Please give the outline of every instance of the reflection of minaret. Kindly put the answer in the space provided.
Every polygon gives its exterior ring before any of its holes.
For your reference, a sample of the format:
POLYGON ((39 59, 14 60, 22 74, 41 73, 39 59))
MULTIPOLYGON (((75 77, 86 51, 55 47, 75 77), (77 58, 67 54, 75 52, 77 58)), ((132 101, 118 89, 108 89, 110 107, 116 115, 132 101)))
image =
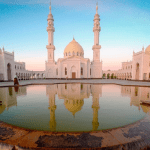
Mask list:
POLYGON ((98 111, 100 107, 99 106, 99 98, 102 94, 102 85, 96 85, 98 84, 94 85, 95 84, 91 85, 91 90, 92 96, 93 98, 92 99, 93 105, 92 103, 93 113, 93 120, 92 124, 93 126, 93 130, 97 130, 98 126, 99 126, 98 117, 98 111))
POLYGON ((99 107, 99 96, 98 95, 97 96, 96 95, 93 95, 93 105, 92 105, 92 108, 93 108, 93 122, 92 122, 92 125, 93 125, 93 131, 96 131, 99 125, 99 122, 98 122, 98 111, 100 107, 99 107), (98 97, 97 97, 98 96, 98 97))
POLYGON ((49 104, 50 108, 49 106, 50 112, 50 123, 49 121, 50 125, 50 130, 52 131, 56 131, 56 126, 55 113, 56 108, 55 101, 55 95, 49 95, 49 104))

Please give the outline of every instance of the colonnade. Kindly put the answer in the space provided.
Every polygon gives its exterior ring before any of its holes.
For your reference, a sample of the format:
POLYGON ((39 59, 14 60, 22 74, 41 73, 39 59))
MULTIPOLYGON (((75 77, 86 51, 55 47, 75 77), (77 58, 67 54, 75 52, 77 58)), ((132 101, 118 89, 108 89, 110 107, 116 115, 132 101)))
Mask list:
POLYGON ((132 73, 130 72, 126 73, 103 73, 103 78, 108 79, 120 79, 127 80, 130 79, 128 80, 132 79, 132 73))
POLYGON ((18 72, 20 73, 16 72, 16 76, 17 76, 19 80, 24 80, 37 79, 43 79, 45 77, 44 73, 22 73, 18 72))

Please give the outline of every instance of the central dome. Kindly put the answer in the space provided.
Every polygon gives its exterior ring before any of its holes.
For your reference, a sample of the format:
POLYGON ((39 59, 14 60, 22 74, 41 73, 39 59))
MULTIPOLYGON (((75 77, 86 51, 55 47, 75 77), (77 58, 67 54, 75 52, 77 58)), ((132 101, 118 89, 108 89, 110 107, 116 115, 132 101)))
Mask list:
POLYGON ((77 42, 76 41, 74 38, 73 39, 66 47, 64 51, 64 54, 67 54, 65 53, 69 54, 69 52, 71 56, 73 53, 78 54, 76 53, 83 54, 84 52, 82 46, 77 42))

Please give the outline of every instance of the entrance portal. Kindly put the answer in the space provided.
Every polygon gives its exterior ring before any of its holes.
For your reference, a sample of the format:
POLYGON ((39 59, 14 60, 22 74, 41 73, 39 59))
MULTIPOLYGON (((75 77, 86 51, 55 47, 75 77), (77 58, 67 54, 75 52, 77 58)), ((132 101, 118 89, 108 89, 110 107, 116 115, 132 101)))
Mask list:
POLYGON ((76 78, 76 72, 72 72, 72 78, 76 78))
POLYGON ((11 66, 9 62, 7 65, 7 75, 9 82, 11 79, 11 66))

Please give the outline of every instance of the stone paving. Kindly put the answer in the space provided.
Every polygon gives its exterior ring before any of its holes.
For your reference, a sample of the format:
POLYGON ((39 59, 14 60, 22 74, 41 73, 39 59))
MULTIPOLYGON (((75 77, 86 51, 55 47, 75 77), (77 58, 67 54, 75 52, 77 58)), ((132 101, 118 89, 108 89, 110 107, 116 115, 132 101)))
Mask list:
MULTIPOLYGON (((109 79, 89 79, 85 80, 87 79, 81 80, 68 80, 70 79, 66 80, 48 79, 40 79, 38 80, 25 80, 19 81, 19 84, 22 85, 43 84, 50 84, 59 83, 57 84, 64 83, 88 83, 99 84, 97 83, 102 84, 114 84, 132 86, 150 86, 150 81, 135 81, 125 80, 109 79)), ((9 86, 14 86, 14 83, 12 82, 0 82, 0 87, 9 86)))
MULTIPOLYGON (((84 132, 75 133, 71 132, 64 133, 56 132, 39 131, 26 129, 21 128, 10 125, 0 121, 0 149, 5 150, 11 150, 15 144, 18 148, 18 150, 35 149, 41 150, 46 149, 74 149, 72 150, 81 149, 88 149, 92 150, 96 149, 105 150, 146 150, 150 149, 150 116, 147 114, 145 118, 135 123, 126 126, 113 129, 100 131, 84 132)), ((21 86, 26 85, 39 84, 43 84, 66 83, 92 83, 111 84, 139 86, 150 86, 150 82, 135 81, 131 81, 110 79, 102 79, 80 80, 58 80, 33 80, 21 81, 19 82, 21 86)), ((13 82, 0 82, 1 87, 9 86, 13 86, 13 82)))

